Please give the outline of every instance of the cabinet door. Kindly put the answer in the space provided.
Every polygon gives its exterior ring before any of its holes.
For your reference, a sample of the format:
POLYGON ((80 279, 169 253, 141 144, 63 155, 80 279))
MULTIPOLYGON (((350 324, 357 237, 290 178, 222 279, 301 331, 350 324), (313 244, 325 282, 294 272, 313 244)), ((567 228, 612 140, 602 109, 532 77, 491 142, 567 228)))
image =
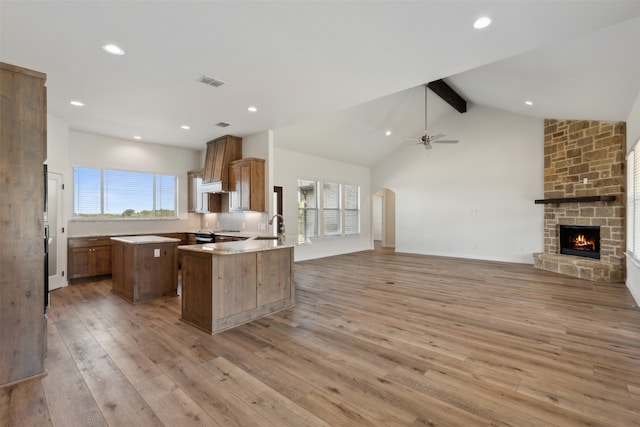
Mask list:
POLYGON ((218 305, 218 318, 222 319, 247 311, 252 310, 256 308, 256 292, 257 288, 256 271, 256 253, 249 253, 247 254, 238 254, 230 256, 220 256, 216 257, 218 260, 217 264, 218 268, 218 297, 216 302, 218 305))
POLYGON ((69 251, 68 263, 69 279, 81 278, 90 276, 91 272, 90 268, 91 264, 91 248, 71 248, 69 251))
POLYGON ((191 213, 195 212, 195 204, 197 199, 196 172, 194 171, 189 171, 187 175, 188 181, 188 212, 191 213))
POLYGON ((230 210, 255 210, 251 204, 251 200, 252 184, 251 180, 252 176, 252 163, 249 161, 235 162, 230 166, 229 175, 231 184, 230 193, 230 210))
POLYGON ((93 271, 93 275, 107 275, 112 273, 112 250, 111 246, 102 246, 93 248, 92 255, 93 271))
POLYGON ((291 279, 292 275, 291 256, 289 249, 282 249, 278 250, 265 251, 257 253, 257 306, 262 307, 283 300, 292 299, 292 286, 291 279))

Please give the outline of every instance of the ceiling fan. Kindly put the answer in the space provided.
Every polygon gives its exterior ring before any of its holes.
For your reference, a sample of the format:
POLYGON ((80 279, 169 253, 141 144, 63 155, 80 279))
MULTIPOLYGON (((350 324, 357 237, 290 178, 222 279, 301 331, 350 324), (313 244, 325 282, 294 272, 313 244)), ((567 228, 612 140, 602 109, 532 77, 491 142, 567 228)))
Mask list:
POLYGON ((412 142, 423 145, 425 149, 432 149, 432 143, 458 143, 458 140, 446 140, 440 139, 447 136, 443 134, 429 135, 427 131, 427 95, 428 89, 427 85, 424 85, 425 93, 425 130, 423 135, 417 138, 406 138, 405 141, 412 142))

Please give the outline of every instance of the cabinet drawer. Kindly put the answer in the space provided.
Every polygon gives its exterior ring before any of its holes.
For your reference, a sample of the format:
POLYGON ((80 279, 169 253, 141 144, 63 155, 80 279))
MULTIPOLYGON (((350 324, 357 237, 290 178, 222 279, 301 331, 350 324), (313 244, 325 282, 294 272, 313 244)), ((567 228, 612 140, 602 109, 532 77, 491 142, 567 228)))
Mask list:
POLYGON ((96 246, 111 246, 111 241, 109 237, 93 237, 89 238, 72 238, 68 239, 68 247, 71 248, 98 247, 96 246))

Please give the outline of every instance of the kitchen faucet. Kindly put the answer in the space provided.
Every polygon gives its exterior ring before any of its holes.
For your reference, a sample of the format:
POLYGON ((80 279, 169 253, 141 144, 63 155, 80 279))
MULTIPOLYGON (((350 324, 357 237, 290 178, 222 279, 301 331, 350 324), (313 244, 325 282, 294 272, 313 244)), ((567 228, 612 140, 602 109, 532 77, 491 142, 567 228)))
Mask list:
POLYGON ((275 218, 278 217, 280 218, 280 226, 278 230, 277 229, 278 240, 280 243, 284 243, 286 239, 285 229, 284 218, 281 214, 275 214, 270 220, 268 224, 272 225, 275 218))

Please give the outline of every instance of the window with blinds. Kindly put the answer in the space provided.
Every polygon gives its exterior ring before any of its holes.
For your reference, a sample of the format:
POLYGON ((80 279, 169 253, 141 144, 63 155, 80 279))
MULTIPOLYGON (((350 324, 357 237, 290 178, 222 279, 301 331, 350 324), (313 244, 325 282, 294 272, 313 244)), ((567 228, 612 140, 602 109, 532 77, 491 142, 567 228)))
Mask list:
POLYGON ((137 172, 75 167, 74 172, 74 218, 110 219, 134 219, 177 218, 177 176, 165 175, 137 172))
POLYGON ((319 233, 318 210, 318 186, 316 181, 300 179, 298 179, 298 244, 309 243, 311 238, 318 237, 319 233))
POLYGON ((335 182, 298 179, 298 244, 310 243, 312 238, 325 237, 333 238, 342 236, 360 234, 360 189, 359 185, 333 183, 335 182))
POLYGON ((633 150, 627 155, 627 228, 626 232, 627 236, 627 252, 631 254, 636 261, 640 262, 640 151, 640 140, 636 142, 633 150))
POLYGON ((344 189, 344 208, 343 212, 344 216, 344 231, 345 235, 359 234, 360 230, 360 187, 356 185, 345 184, 343 187, 344 189))
POLYGON ((340 184, 328 182, 324 182, 323 187, 323 236, 336 236, 342 234, 341 201, 341 188, 340 184))
POLYGON ((634 243, 636 239, 634 238, 635 210, 635 197, 636 187, 634 182, 636 179, 636 170, 634 156, 635 158, 635 152, 631 151, 627 157, 627 216, 627 228, 626 232, 627 240, 627 246, 626 250, 631 253, 635 253, 634 248, 634 243))

